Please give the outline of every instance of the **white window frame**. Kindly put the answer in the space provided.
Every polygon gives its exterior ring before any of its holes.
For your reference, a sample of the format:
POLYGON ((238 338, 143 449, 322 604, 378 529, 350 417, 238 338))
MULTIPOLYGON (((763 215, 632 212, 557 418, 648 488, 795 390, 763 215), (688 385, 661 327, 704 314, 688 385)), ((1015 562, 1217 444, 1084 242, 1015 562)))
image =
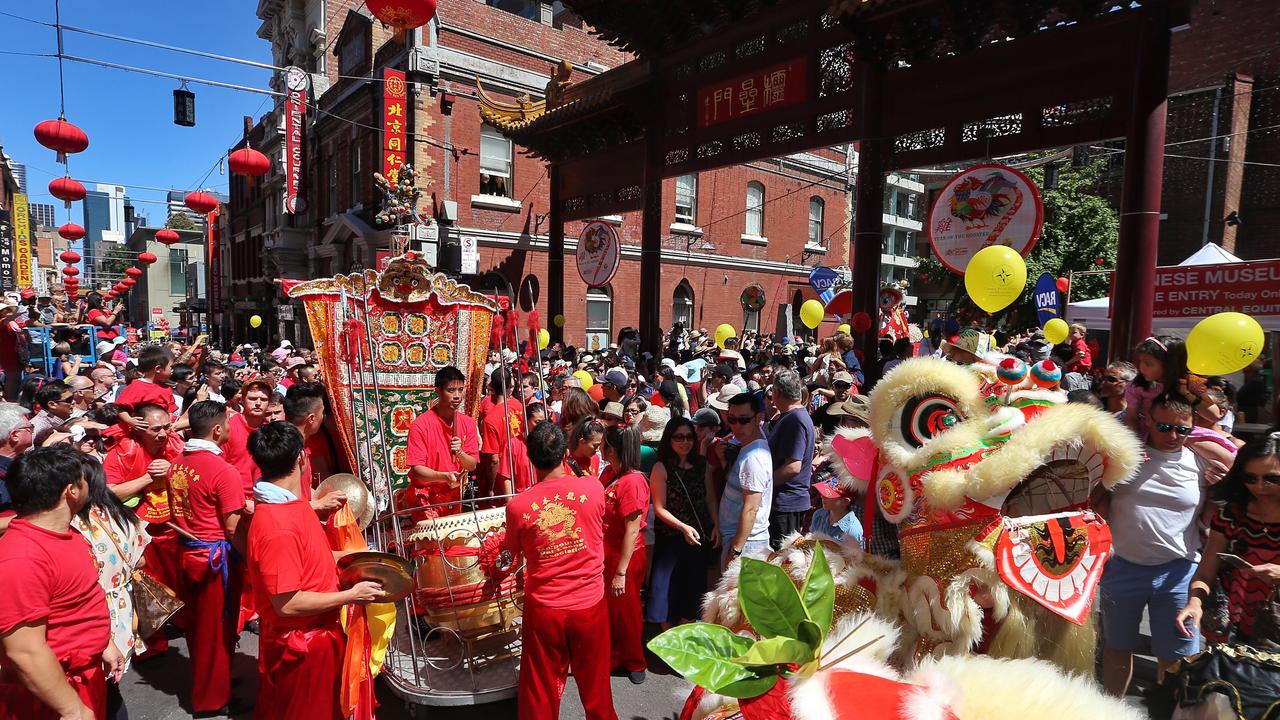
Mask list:
POLYGON ((750 309, 743 307, 743 313, 742 328, 744 332, 752 331, 759 332, 760 315, 760 311, 750 309))
POLYGON ((608 285, 598 288, 588 288, 585 296, 586 310, 586 322, 584 347, 591 352, 597 352, 608 347, 611 342, 612 332, 612 294, 611 289, 608 285), (593 304, 602 304, 606 306, 607 321, 602 325, 598 323, 593 324, 591 308, 593 304))
POLYGON ((825 248, 824 228, 825 222, 825 202, 821 197, 811 196, 809 200, 807 235, 807 243, 808 247, 825 248))
POLYGON ((684 328, 688 329, 693 326, 695 311, 695 297, 693 289, 687 281, 682 280, 673 291, 672 304, 672 323, 681 322, 684 328))
POLYGON ((481 124, 481 134, 479 165, 480 169, 479 186, 481 196, 512 198, 514 191, 514 159, 512 142, 491 125, 481 124), (492 192, 492 188, 487 193, 484 182, 485 175, 506 180, 503 184, 506 193, 492 192), (505 147, 505 158, 501 154, 486 153, 486 139, 490 148, 499 143, 505 147), (505 170, 500 166, 505 164, 505 170))
POLYGON ((675 223, 690 226, 697 226, 698 175, 694 173, 679 176, 675 178, 675 223), (682 182, 688 186, 689 192, 682 193, 681 186, 682 182), (681 198, 683 193, 686 197, 687 202, 682 205, 681 198), (687 212, 681 212, 682 207, 687 208, 687 212))
POLYGON ((751 181, 747 183, 746 192, 744 231, 741 239, 745 242, 764 243, 768 241, 764 233, 764 222, 765 188, 763 184, 757 181, 751 181))

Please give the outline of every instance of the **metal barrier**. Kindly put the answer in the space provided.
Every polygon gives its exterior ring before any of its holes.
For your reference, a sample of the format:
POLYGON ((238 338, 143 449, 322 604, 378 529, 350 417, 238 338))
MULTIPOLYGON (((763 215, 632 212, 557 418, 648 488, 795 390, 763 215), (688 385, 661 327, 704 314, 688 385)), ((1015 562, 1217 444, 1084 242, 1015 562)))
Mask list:
POLYGON ((451 706, 484 704, 514 697, 518 681, 521 644, 522 597, 519 567, 501 582, 487 577, 480 566, 483 541, 505 528, 505 504, 509 496, 424 506, 387 513, 375 519, 370 528, 370 541, 377 549, 397 554, 413 563, 418 589, 399 603, 397 622, 382 674, 391 689, 409 705, 451 706), (414 522, 412 516, 429 511, 454 513, 414 522))

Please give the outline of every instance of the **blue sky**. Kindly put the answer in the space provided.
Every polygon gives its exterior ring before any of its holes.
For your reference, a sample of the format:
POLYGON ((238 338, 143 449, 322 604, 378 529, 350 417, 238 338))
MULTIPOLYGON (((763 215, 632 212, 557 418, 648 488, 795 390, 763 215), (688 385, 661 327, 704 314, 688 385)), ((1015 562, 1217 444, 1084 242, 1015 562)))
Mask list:
MULTIPOLYGON (((74 178, 124 185, 135 200, 163 200, 164 192, 135 188, 139 185, 186 190, 206 187, 225 192, 227 179, 214 164, 241 135, 243 115, 261 116, 270 106, 269 96, 194 84, 187 86, 196 93, 196 127, 180 127, 172 123, 172 91, 180 85, 176 80, 65 61, 66 117, 90 135, 89 149, 71 157, 71 173, 74 178)), ((269 44, 257 37, 256 0, 222 0, 188 3, 154 0, 61 0, 61 18, 68 25, 267 63, 271 63, 269 44)), ((48 195, 47 184, 60 169, 53 152, 37 144, 31 131, 39 121, 56 118, 59 112, 57 59, 0 54, 4 93, 0 106, 0 144, 12 159, 27 166, 31 201, 56 203, 58 222, 65 222, 65 210, 48 195)), ((65 53, 253 87, 267 88, 271 71, 65 31, 65 53)), ((56 53, 55 29, 0 15, 0 51, 56 53)), ((54 0, 0 0, 0 11, 53 23, 54 0)), ((154 225, 164 221, 163 205, 140 201, 136 206, 154 225)))

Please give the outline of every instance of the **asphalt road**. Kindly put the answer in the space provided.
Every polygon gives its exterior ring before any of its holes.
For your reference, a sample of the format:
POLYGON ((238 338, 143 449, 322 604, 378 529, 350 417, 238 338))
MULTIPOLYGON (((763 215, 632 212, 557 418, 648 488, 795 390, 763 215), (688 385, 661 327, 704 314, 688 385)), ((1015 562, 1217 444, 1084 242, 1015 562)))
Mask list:
MULTIPOLYGON (((125 679, 122 690, 131 720, 186 720, 190 718, 189 695, 191 668, 184 639, 179 638, 171 641, 168 653, 134 666, 125 679)), ((650 673, 645 684, 636 686, 624 678, 614 678, 613 685, 615 707, 621 720, 664 720, 676 718, 690 686, 679 678, 650 673)), ((257 636, 247 632, 241 635, 240 646, 233 662, 233 697, 249 704, 255 699, 257 686, 256 669, 257 636)), ((478 706, 446 708, 428 708, 429 712, 416 716, 433 720, 460 720, 474 718, 489 720, 513 720, 517 717, 515 700, 478 706)), ((379 682, 378 695, 381 705, 377 713, 378 720, 409 720, 415 718, 410 709, 383 684, 379 682)), ((560 718, 568 720, 579 720, 585 717, 571 677, 566 688, 560 718)), ((233 717, 246 719, 254 717, 250 711, 233 717)))

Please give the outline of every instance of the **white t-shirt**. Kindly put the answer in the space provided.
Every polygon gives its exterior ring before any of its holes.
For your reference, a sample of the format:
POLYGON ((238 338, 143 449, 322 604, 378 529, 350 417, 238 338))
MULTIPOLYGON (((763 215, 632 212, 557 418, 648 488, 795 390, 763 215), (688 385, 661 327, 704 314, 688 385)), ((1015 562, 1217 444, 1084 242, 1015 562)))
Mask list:
POLYGON ((719 514, 719 524, 722 537, 731 539, 737 534, 741 511, 744 504, 743 490, 759 492, 761 497, 758 511, 748 541, 767 541, 769 537, 769 520, 772 502, 772 458, 767 440, 761 438, 743 447, 728 472, 726 485, 721 500, 719 514))
POLYGON ((1196 560, 1202 542, 1195 522, 1202 495, 1201 483, 1202 461, 1191 451, 1185 448, 1173 453, 1159 451, 1149 447, 1144 448, 1149 457, 1140 468, 1135 478, 1113 491, 1108 518, 1116 554, 1132 563, 1149 566, 1159 565, 1177 559, 1196 560))

